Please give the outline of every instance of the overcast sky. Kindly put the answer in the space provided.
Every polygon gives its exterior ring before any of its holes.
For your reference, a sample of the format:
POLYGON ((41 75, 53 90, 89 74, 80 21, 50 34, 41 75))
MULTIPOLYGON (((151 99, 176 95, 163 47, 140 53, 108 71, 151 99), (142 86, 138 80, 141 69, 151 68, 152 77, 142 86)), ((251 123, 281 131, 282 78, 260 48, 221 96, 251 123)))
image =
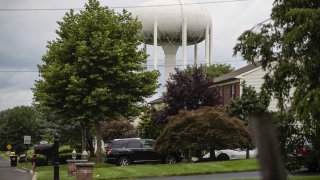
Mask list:
MULTIPOLYGON (((56 37, 55 32, 58 27, 56 22, 62 18, 66 11, 51 10, 35 11, 14 11, 5 9, 39 9, 82 8, 87 0, 0 0, 0 110, 2 110, 20 105, 31 105, 33 95, 31 89, 34 85, 35 80, 39 78, 37 71, 37 64, 41 64, 41 57, 45 54, 47 41, 52 40, 56 37)), ((236 42, 237 37, 244 31, 269 18, 271 12, 273 0, 249 0, 245 1, 217 3, 208 3, 200 5, 208 10, 211 15, 213 22, 213 54, 213 59, 214 63, 224 63, 231 64, 234 68, 239 68, 247 64, 245 61, 241 61, 241 57, 233 57, 232 49, 236 42)), ((113 7, 138 5, 148 0, 100 0, 101 4, 113 7)), ((189 0, 193 2, 213 2, 222 0, 189 0)), ((200 47, 199 51, 200 59, 204 56, 204 49, 200 47)), ((152 65, 151 58, 148 64, 152 65)), ((163 77, 160 81, 163 85, 163 77)))

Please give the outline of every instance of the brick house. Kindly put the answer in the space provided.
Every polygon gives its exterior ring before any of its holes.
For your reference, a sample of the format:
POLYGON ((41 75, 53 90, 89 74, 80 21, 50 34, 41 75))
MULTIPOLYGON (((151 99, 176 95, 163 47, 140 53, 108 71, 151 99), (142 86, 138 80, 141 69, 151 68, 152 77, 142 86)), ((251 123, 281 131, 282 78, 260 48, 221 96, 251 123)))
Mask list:
MULTIPOLYGON (((232 100, 236 98, 241 96, 242 92, 242 90, 240 85, 244 80, 248 86, 249 85, 250 85, 254 87, 257 92, 259 92, 264 80, 263 78, 266 73, 267 72, 262 69, 260 62, 254 62, 254 63, 228 73, 214 79, 214 87, 218 87, 220 89, 221 97, 222 97, 221 102, 222 105, 225 106, 229 105, 232 100)), ((268 109, 272 111, 276 111, 278 110, 276 106, 277 103, 275 99, 272 98, 268 109)))

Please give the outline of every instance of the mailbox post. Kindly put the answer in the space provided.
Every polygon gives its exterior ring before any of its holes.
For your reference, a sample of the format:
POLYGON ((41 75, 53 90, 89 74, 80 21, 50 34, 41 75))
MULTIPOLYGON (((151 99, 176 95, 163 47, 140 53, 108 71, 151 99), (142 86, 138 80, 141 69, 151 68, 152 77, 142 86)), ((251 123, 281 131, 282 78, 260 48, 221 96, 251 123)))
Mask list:
POLYGON ((54 137, 54 146, 53 144, 54 148, 54 180, 59 180, 59 140, 57 134, 54 137))

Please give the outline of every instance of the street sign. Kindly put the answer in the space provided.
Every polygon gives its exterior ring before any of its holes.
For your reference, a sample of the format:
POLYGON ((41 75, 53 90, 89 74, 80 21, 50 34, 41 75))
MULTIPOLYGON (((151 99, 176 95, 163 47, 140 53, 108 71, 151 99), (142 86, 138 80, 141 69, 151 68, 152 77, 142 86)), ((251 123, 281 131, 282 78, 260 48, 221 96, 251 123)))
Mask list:
POLYGON ((8 150, 11 150, 12 148, 11 144, 9 144, 6 146, 8 150))
POLYGON ((24 136, 24 144, 30 144, 31 142, 31 136, 24 136))

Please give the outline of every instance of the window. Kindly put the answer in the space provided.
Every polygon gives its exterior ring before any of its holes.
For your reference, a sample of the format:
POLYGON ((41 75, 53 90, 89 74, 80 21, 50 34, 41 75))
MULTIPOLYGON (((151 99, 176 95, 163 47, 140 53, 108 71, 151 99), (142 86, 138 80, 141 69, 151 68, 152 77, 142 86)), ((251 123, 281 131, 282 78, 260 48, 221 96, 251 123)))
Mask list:
POLYGON ((232 83, 234 84, 231 84, 230 93, 231 98, 232 100, 236 98, 236 83, 232 83))
POLYGON ((144 148, 153 148, 154 140, 144 139, 141 140, 141 141, 144 148))
POLYGON ((109 146, 112 148, 123 148, 127 147, 128 141, 126 140, 118 140, 120 141, 115 141, 109 146))
POLYGON ((130 140, 128 143, 128 148, 142 148, 142 145, 140 141, 138 140, 130 140))

